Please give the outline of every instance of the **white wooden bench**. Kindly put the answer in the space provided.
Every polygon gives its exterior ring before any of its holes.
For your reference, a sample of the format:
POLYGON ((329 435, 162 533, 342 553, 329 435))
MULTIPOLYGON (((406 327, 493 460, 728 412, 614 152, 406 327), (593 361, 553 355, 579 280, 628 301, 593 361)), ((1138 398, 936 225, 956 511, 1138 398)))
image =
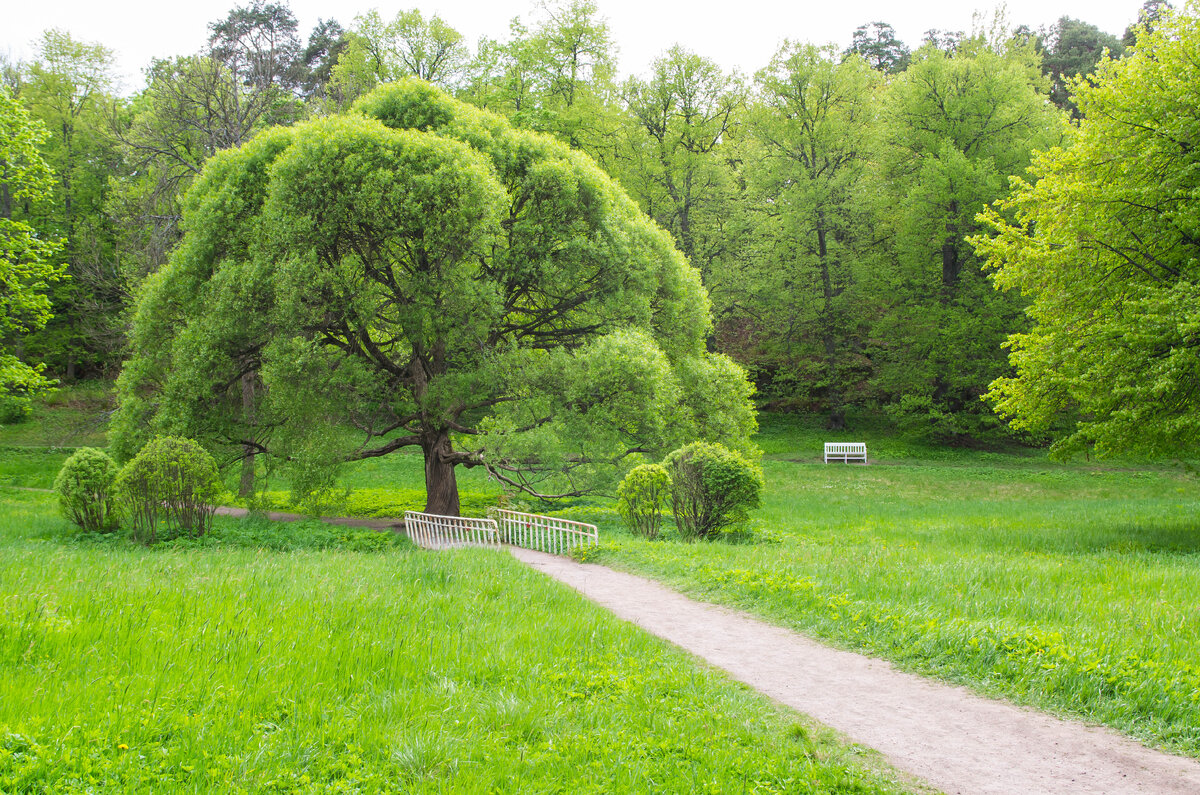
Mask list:
POLYGON ((866 463, 866 443, 851 443, 847 442, 837 443, 826 443, 824 445, 824 460, 826 464, 833 460, 839 460, 848 463, 854 459, 866 463))

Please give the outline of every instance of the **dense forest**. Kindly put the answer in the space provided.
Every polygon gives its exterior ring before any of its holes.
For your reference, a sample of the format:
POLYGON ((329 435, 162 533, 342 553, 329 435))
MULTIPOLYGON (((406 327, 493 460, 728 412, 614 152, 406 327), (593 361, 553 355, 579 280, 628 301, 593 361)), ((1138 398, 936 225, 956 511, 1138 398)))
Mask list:
MULTIPOLYGON (((56 29, 44 32, 31 63, 0 63, 6 143, 0 155, 0 221, 23 233, 28 258, 62 264, 40 273, 6 274, 0 390, 15 402, 47 381, 115 376, 126 356, 132 306, 146 278, 161 269, 179 238, 182 198, 214 153, 248 142, 264 130, 339 113, 379 85, 417 76, 471 105, 503 115, 516 127, 541 131, 589 155, 663 228, 702 275, 716 321, 707 349, 727 354, 746 368, 766 406, 825 413, 830 429, 843 427, 848 407, 882 409, 907 428, 960 444, 1013 433, 980 397, 1013 372, 1004 341, 1031 328, 1022 290, 997 291, 984 267, 983 240, 1013 219, 1017 207, 1004 201, 1041 152, 1069 140, 1089 112, 1076 95, 1106 59, 1119 59, 1171 11, 1163 0, 1132 9, 1122 38, 1070 17, 1038 30, 994 18, 968 32, 933 30, 911 48, 883 21, 859 26, 847 51, 789 40, 752 76, 732 74, 682 44, 665 51, 648 73, 619 81, 614 45, 600 8, 590 0, 563 0, 470 47, 449 21, 411 9, 390 18, 374 11, 343 23, 326 18, 305 36, 287 5, 255 0, 212 22, 204 51, 153 62, 145 71, 145 86, 129 97, 115 93, 113 51, 56 29), (49 303, 19 299, 19 281, 40 285, 49 303), (34 147, 49 170, 22 170, 34 147)), ((1037 438, 1047 426, 1028 422, 1023 432, 1037 438)))

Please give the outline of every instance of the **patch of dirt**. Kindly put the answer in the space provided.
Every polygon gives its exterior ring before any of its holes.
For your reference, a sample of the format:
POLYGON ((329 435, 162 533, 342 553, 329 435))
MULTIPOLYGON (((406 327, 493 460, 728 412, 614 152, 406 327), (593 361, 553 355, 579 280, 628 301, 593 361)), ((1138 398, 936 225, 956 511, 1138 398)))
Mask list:
POLYGON ((1108 729, 1065 720, 976 695, 965 688, 943 684, 899 671, 887 662, 823 646, 803 636, 730 609, 696 602, 649 580, 603 567, 513 547, 510 552, 521 561, 568 585, 620 617, 692 653, 770 697, 841 732, 851 740, 880 751, 892 765, 952 795, 1105 795, 1143 793, 1194 795, 1200 792, 1200 761, 1149 749, 1108 729))

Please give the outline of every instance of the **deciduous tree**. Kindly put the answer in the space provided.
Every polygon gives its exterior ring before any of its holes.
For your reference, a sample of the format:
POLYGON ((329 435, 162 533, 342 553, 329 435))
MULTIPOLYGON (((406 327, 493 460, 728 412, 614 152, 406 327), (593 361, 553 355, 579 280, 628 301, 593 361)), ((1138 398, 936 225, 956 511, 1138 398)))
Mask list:
POLYGON ((753 230, 744 249, 743 266, 725 279, 736 297, 731 315, 752 329, 757 341, 753 355, 776 382, 775 395, 827 410, 831 429, 843 427, 845 406, 857 383, 865 381, 863 350, 867 317, 863 276, 875 254, 870 220, 872 205, 866 181, 873 156, 880 77, 860 56, 838 59, 834 49, 787 43, 757 77, 760 100, 750 115, 754 150, 745 171, 753 230))
POLYGON ((53 175, 39 152, 39 145, 47 134, 43 126, 35 122, 6 88, 0 88, 0 396, 23 400, 52 386, 39 367, 30 366, 12 351, 12 344, 20 342, 20 336, 45 325, 52 313, 47 293, 50 284, 62 278, 64 268, 56 262, 62 247, 60 241, 41 235, 26 218, 36 209, 36 205, 49 199, 53 185, 53 175))
POLYGON ((877 386, 900 418, 920 429, 950 439, 980 435, 996 425, 978 399, 1005 367, 999 345, 1021 320, 1019 305, 1008 296, 994 294, 964 237, 977 231, 976 213, 1006 192, 1008 177, 1025 172, 1033 151, 1056 142, 1062 130, 1061 116, 1044 100, 1036 56, 1027 43, 989 44, 979 35, 963 43, 952 55, 927 45, 915 54, 913 64, 889 86, 888 133, 882 158, 893 204, 892 225, 897 264, 888 289, 888 310, 875 327, 877 386))
POLYGON ((1059 435, 1054 451, 1063 454, 1094 448, 1101 456, 1134 451, 1173 456, 1190 455, 1200 438, 1200 162, 1200 8, 1193 2, 1182 12, 1162 16, 1121 60, 1100 62, 1094 79, 1074 85, 1084 120, 1067 143, 1036 158, 1030 178, 1018 180, 1013 195, 982 216, 995 235, 975 237, 974 244, 995 271, 996 284, 1023 296, 1033 328, 1008 338, 1015 375, 994 380, 989 396, 997 411, 1019 429, 1059 435), (1062 434, 1060 422, 1065 417, 1074 426, 1062 434))
POLYGON ((626 82, 623 93, 628 111, 636 123, 618 169, 624 184, 649 215, 674 235, 680 247, 707 282, 716 263, 729 251, 731 234, 726 225, 730 205, 734 202, 735 177, 722 149, 744 106, 745 92, 738 79, 723 72, 715 62, 675 46, 654 62, 649 80, 633 78, 626 82))
POLYGON ((744 374, 727 359, 704 352, 709 306, 697 274, 661 231, 587 158, 544 136, 515 130, 501 119, 451 99, 424 82, 406 80, 378 89, 357 106, 361 115, 331 118, 261 135, 247 146, 216 156, 188 197, 186 236, 170 264, 149 282, 138 308, 131 359, 121 379, 114 445, 127 458, 149 429, 190 433, 238 457, 250 449, 293 459, 296 474, 318 486, 337 462, 418 447, 424 454, 429 511, 457 514, 456 466, 482 466, 505 483, 536 493, 577 494, 599 487, 645 455, 657 456, 688 438, 718 439, 745 450, 754 421, 744 374), (241 378, 249 372, 262 379, 252 416, 228 408, 242 404, 241 378))

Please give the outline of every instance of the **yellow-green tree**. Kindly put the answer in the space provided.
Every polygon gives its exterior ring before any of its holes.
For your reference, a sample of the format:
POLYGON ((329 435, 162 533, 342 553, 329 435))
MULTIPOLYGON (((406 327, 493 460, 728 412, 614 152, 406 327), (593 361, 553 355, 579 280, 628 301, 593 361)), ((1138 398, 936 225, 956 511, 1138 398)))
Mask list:
POLYGON ((1181 11, 1160 16, 1153 30, 1144 30, 1124 59, 1100 62, 1093 80, 1078 80, 1073 87, 1084 120, 1068 142, 1036 158, 1029 179, 1016 180, 1013 195, 980 217, 995 233, 972 241, 994 270, 997 286, 1023 295, 1033 327, 1008 339, 1015 376, 995 379, 988 394, 997 411, 1017 428, 1058 435, 1055 451, 1064 454, 1093 447, 1102 455, 1134 450, 1163 455, 1185 455, 1200 439, 1200 193, 1200 9, 1194 1, 1181 11), (1070 433, 1057 432, 1063 417, 1072 421, 1070 433))
POLYGON ((24 363, 11 349, 20 345, 22 336, 44 326, 51 316, 51 307, 47 292, 50 284, 61 280, 64 268, 56 262, 62 247, 60 241, 42 236, 27 219, 39 204, 48 200, 53 190, 53 175, 38 150, 47 133, 4 88, 0 87, 0 399, 6 414, 13 415, 26 406, 29 396, 48 389, 53 383, 41 374, 41 368, 24 363))

